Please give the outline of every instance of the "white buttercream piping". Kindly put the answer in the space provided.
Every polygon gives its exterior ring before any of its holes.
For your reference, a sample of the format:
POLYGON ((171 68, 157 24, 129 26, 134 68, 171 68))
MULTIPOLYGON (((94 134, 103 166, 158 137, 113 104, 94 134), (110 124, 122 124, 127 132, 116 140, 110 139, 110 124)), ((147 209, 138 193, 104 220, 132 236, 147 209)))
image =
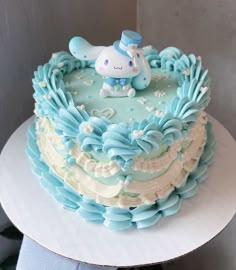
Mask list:
POLYGON ((172 147, 170 147, 168 151, 160 157, 149 160, 146 160, 142 158, 137 158, 135 161, 133 168, 136 171, 147 172, 151 173, 159 171, 170 166, 171 162, 176 159, 177 153, 181 148, 181 146, 180 142, 176 142, 172 147))
MULTIPOLYGON (((54 132, 53 128, 48 128, 49 124, 48 120, 40 123, 47 130, 42 134, 38 133, 38 144, 44 159, 61 178, 76 189, 79 193, 90 197, 103 204, 110 206, 128 207, 135 206, 145 203, 148 204, 159 198, 165 197, 176 187, 180 186, 186 179, 189 173, 197 163, 206 140, 205 130, 206 116, 203 112, 193 127, 189 137, 184 140, 192 140, 192 142, 182 155, 182 159, 173 161, 169 168, 165 173, 158 177, 148 180, 142 182, 133 180, 129 185, 124 185, 120 182, 114 185, 106 185, 99 182, 86 174, 80 167, 87 171, 91 171, 102 172, 96 175, 107 175, 113 171, 113 173, 120 170, 112 160, 108 163, 98 162, 94 160, 87 154, 81 151, 77 145, 71 150, 71 154, 76 157, 76 161, 80 166, 76 164, 70 167, 66 168, 66 164, 63 158, 55 149, 52 142, 61 148, 61 137, 54 132), (118 195, 122 190, 133 193, 137 193, 138 197, 132 197, 125 195, 118 195)), ((180 141, 179 141, 169 148, 169 154, 164 154, 159 158, 152 160, 136 160, 135 166, 146 170, 145 163, 150 164, 148 169, 157 171, 164 168, 158 166, 162 166, 170 164, 167 157, 176 159, 176 153, 181 149, 180 141), (142 166, 138 165, 142 163, 142 166)))
MULTIPOLYGON (((80 150, 79 146, 76 144, 69 152, 72 157, 76 159, 76 163, 79 165, 87 172, 93 173, 95 177, 106 177, 104 178, 110 177, 114 175, 122 169, 117 165, 118 164, 114 161, 104 162, 98 162, 91 158, 90 155, 80 150)), ((40 119, 40 125, 44 128, 44 132, 42 136, 48 137, 46 138, 51 141, 51 143, 49 149, 51 149, 51 146, 54 145, 59 149, 63 150, 65 148, 64 147, 61 141, 62 141, 62 136, 59 135, 55 133, 55 132, 51 126, 48 119, 45 117, 40 119)), ((47 153, 48 149, 49 148, 44 147, 44 148, 47 153)))
POLYGON ((85 171, 94 173, 95 178, 96 177, 109 177, 114 175, 122 169, 117 165, 118 164, 114 161, 104 162, 98 162, 93 159, 86 153, 81 151, 78 145, 76 145, 70 152, 71 155, 75 158, 76 158, 76 163, 82 167, 85 171))

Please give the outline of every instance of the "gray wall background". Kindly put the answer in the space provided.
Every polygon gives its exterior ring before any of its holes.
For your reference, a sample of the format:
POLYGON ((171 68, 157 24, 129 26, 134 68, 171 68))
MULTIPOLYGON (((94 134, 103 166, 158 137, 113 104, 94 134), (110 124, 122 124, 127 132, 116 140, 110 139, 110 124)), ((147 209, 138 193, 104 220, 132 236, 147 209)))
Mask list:
MULTIPOLYGON (((32 114, 33 106, 31 79, 37 66, 46 62, 54 51, 67 50, 69 40, 72 36, 79 35, 86 37, 91 43, 108 45, 120 36, 120 32, 125 28, 136 29, 136 7, 137 9, 137 27, 144 37, 144 44, 152 44, 160 50, 167 46, 176 46, 187 52, 192 52, 202 56, 206 67, 209 68, 212 79, 212 101, 208 111, 224 124, 236 138, 236 126, 235 121, 236 111, 236 0, 136 0, 123 1, 97 0, 51 0, 47 1, 33 0, 0 0, 0 142, 0 150, 12 132, 26 119, 32 114)), ((229 270, 236 269, 236 218, 222 233, 209 243, 195 252, 163 266, 165 270, 193 270, 202 269, 229 270)))
MULTIPOLYGON (((144 0, 138 0, 137 26, 144 38, 144 44, 152 44, 159 50, 171 45, 179 48, 186 52, 202 56, 204 66, 209 69, 212 80, 212 99, 208 111, 226 127, 236 139, 236 34, 236 0, 230 0, 144 0)), ((162 267, 166 270, 213 270, 229 270, 236 269, 236 219, 235 217, 228 227, 214 239, 207 244, 196 251, 188 255, 167 264, 162 267)))
POLYGON ((168 0, 138 0, 138 13, 137 17, 138 25, 138 29, 143 35, 144 39, 144 43, 152 44, 159 50, 169 46, 174 46, 179 48, 188 53, 193 53, 202 56, 204 66, 209 69, 209 73, 212 79, 212 89, 211 102, 208 111, 226 127, 236 139, 236 41, 236 0, 168 0))

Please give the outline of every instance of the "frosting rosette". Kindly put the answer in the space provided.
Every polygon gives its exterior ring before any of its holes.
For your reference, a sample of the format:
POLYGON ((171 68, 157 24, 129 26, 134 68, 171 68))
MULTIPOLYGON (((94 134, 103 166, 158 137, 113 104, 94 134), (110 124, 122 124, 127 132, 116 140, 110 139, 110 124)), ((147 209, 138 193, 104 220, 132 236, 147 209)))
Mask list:
POLYGON ((156 122, 149 122, 149 121, 145 119, 140 123, 134 122, 131 127, 131 141, 133 144, 137 144, 137 145, 140 149, 146 153, 150 153, 153 149, 159 149, 161 143, 163 138, 163 134, 159 131, 159 127, 156 122))
POLYGON ((107 128, 110 123, 110 121, 106 119, 101 119, 97 117, 90 117, 87 122, 86 120, 80 125, 77 139, 80 145, 81 145, 81 149, 86 152, 90 152, 93 151, 97 152, 101 152, 103 148, 103 140, 102 135, 106 132, 107 128))
POLYGON ((118 165, 119 165, 123 168, 126 169, 130 168, 133 163, 133 159, 136 155, 140 153, 140 148, 138 148, 136 144, 133 144, 129 136, 129 125, 125 123, 120 123, 122 124, 117 124, 108 126, 107 130, 102 136, 104 144, 103 145, 103 150, 111 159, 116 161, 118 165))

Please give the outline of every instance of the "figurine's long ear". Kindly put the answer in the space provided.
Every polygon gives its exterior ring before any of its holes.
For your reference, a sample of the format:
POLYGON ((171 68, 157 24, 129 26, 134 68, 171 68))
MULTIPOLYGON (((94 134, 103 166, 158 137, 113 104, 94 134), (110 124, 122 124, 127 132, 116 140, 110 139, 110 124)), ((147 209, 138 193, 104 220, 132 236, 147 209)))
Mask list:
POLYGON ((69 43, 69 49, 72 55, 77 58, 81 60, 93 60, 97 59, 97 58, 101 52, 105 47, 103 46, 94 46, 92 45, 86 40, 81 37, 75 37, 71 39, 69 43))

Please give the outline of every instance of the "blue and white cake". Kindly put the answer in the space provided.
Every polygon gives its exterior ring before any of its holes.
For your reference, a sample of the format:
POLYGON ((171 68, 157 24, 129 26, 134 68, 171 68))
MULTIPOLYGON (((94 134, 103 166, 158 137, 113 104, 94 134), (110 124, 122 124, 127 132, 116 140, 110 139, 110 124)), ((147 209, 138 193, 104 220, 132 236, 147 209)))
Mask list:
POLYGON ((66 52, 54 53, 48 63, 38 67, 33 80, 36 119, 34 124, 29 128, 27 152, 32 162, 34 171, 40 178, 41 183, 64 207, 75 211, 85 220, 101 223, 115 230, 123 230, 135 226, 141 228, 152 226, 162 217, 174 214, 179 210, 182 200, 195 194, 198 184, 206 179, 208 167, 213 161, 215 141, 210 124, 204 111, 210 100, 210 91, 208 71, 203 69, 201 57, 191 54, 187 55, 175 47, 169 47, 159 52, 151 46, 139 48, 142 38, 138 32, 124 30, 120 39, 110 46, 93 46, 81 37, 74 37, 69 44, 70 54, 66 52))

